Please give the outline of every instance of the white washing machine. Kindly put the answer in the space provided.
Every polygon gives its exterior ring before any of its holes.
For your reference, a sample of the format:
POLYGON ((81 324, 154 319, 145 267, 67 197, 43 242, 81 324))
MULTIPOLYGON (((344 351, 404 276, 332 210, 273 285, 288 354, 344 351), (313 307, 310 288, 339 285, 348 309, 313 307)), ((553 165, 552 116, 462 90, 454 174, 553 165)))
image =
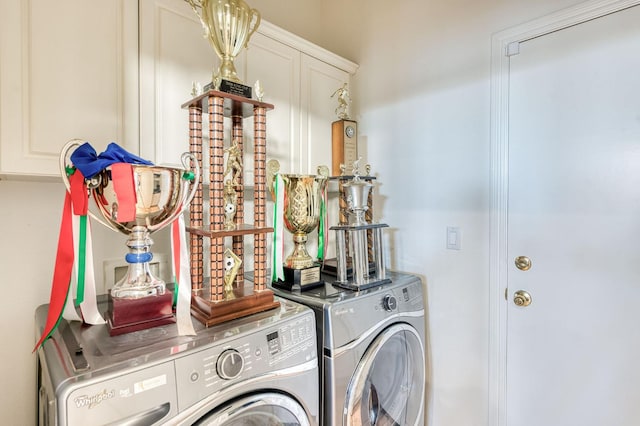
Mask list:
MULTIPOLYGON (((314 314, 308 307, 281 299, 281 307, 206 329, 195 320, 197 336, 178 336, 175 325, 166 326, 110 337, 105 326, 85 326, 63 320, 54 334, 38 351, 39 425, 192 425, 319 425, 318 368, 314 314)), ((47 304, 36 309, 36 336, 40 335, 46 318, 47 304)))
POLYGON ((326 426, 387 425, 412 426, 424 424, 425 376, 425 333, 423 287, 419 277, 390 271, 387 276, 392 282, 357 292, 337 288, 327 282, 324 286, 302 292, 273 289, 277 294, 311 307, 315 311, 318 340, 318 350, 321 354, 320 373, 322 378, 321 387, 322 424, 326 426))

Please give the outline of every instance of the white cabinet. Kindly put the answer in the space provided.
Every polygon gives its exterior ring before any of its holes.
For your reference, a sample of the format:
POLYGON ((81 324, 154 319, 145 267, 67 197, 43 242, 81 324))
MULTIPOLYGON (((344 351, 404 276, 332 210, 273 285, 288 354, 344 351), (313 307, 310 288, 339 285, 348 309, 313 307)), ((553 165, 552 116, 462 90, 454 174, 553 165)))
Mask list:
POLYGON ((246 80, 248 84, 260 80, 265 91, 264 101, 274 104, 275 109, 270 112, 268 134, 268 157, 280 160, 282 173, 315 173, 318 165, 331 165, 331 123, 337 119, 334 111, 338 101, 330 96, 346 82, 350 82, 350 77, 357 69, 356 65, 305 41, 264 21, 252 39, 246 55, 246 80))
POLYGON ((182 104, 191 99, 192 82, 210 82, 213 67, 217 62, 217 58, 203 35, 203 30, 200 22, 189 5, 184 0, 140 0, 140 153, 142 157, 153 161, 157 164, 178 164, 182 153, 189 150, 188 111, 181 108, 182 104))
MULTIPOLYGON (((280 160, 282 173, 315 173, 318 164, 331 165, 331 124, 336 118, 334 111, 338 101, 330 97, 357 69, 356 65, 263 20, 258 30, 251 38, 248 48, 234 61, 240 78, 251 87, 259 79, 265 92, 263 100, 276 106, 268 115, 267 142, 267 157, 280 160)), ((189 100, 192 83, 196 81, 203 85, 210 81, 213 67, 218 61, 213 49, 203 37, 202 25, 186 2, 165 0, 141 0, 140 19, 140 82, 141 155, 158 163, 176 162, 182 152, 188 150, 188 113, 180 108, 181 104, 189 100)), ((251 135, 251 122, 246 122, 246 134, 251 135)), ((251 141, 248 135, 244 146, 250 146, 251 141)), ((252 176, 246 174, 247 183, 252 180, 252 176)), ((249 155, 244 161, 252 161, 249 155)))
POLYGON ((3 0, 0 4, 0 171, 1 175, 59 176, 58 157, 61 148, 69 138, 87 139, 98 149, 104 148, 109 142, 114 141, 137 153, 138 148, 137 29, 138 14, 137 1, 125 0, 99 2, 82 0, 3 0))
MULTIPOLYGON (((100 152, 112 141, 159 164, 179 162, 181 153, 188 150, 188 113, 180 106, 191 98, 192 82, 197 81, 203 85, 210 81, 213 68, 219 60, 204 37, 200 22, 186 2, 179 0, 116 0, 103 2, 80 0, 3 0, 0 4, 0 175, 59 177, 58 158, 61 148, 69 138, 88 139, 100 152)), ((330 97, 357 69, 356 65, 273 25, 263 21, 251 40, 250 46, 235 60, 239 75, 249 86, 260 80, 265 92, 264 101, 275 105, 275 109, 269 113, 267 136, 268 158, 279 159, 284 173, 314 173, 318 164, 331 165, 331 122, 336 119, 334 111, 338 101, 330 97)))
POLYGON ((331 134, 332 122, 338 119, 335 110, 338 104, 337 97, 330 97, 336 90, 343 86, 344 82, 349 82, 349 74, 314 57, 302 54, 302 70, 300 83, 301 91, 301 125, 299 145, 300 153, 300 167, 299 172, 316 174, 318 165, 323 165, 331 168, 332 161, 331 154, 332 139, 331 134))

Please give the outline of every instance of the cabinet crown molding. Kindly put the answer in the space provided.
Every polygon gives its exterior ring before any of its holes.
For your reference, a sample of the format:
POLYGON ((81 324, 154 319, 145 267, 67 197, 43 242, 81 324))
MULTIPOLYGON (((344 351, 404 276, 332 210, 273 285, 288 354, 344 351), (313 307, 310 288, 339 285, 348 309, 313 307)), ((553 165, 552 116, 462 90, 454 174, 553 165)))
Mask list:
POLYGON ((274 39, 306 54, 336 67, 352 75, 357 71, 358 65, 309 41, 267 21, 262 20, 257 32, 267 37, 274 39))

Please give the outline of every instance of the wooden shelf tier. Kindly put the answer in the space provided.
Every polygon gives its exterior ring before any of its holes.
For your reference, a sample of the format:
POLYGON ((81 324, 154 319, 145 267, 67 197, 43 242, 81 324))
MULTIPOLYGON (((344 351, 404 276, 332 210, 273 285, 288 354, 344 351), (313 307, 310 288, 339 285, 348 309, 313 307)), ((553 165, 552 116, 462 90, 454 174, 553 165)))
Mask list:
POLYGON ((274 105, 262 102, 223 92, 212 90, 204 93, 183 104, 181 108, 185 109, 195 107, 207 110, 208 106, 208 99, 211 97, 218 97, 223 99, 223 104, 222 108, 224 117, 228 117, 239 116, 243 118, 247 118, 254 115, 254 108, 259 107, 269 110, 274 109, 274 105))
POLYGON ((234 229, 228 230, 213 230, 201 228, 189 227, 186 228, 188 232, 205 237, 213 238, 234 236, 264 234, 273 232, 273 227, 261 228, 256 228, 252 225, 248 224, 242 224, 234 229))
POLYGON ((208 161, 209 175, 202 176, 190 206, 189 223, 192 289, 192 314, 207 326, 280 306, 267 287, 267 234, 273 232, 273 228, 266 226, 266 113, 273 105, 222 92, 211 90, 181 105, 189 111, 189 137, 190 149, 205 170, 202 161, 208 161), (245 196, 244 169, 229 172, 225 166, 225 139, 238 147, 240 164, 244 164, 244 143, 243 120, 253 116, 253 224, 245 224, 244 209, 245 196), (225 229, 224 202, 225 179, 232 179, 236 197, 236 210, 232 229, 225 229), (242 263, 232 284, 233 290, 225 290, 225 275, 224 252, 229 246, 242 263), (244 278, 244 237, 253 236, 254 282, 248 288, 244 278), (203 146, 202 128, 203 110, 208 114, 208 146, 203 146), (231 121, 230 134, 225 138, 225 120, 231 121), (210 259, 204 259, 205 243, 209 245, 210 259), (202 208, 205 202, 204 187, 208 193, 208 209, 202 208), (204 210, 209 210, 208 218, 204 217, 204 210))

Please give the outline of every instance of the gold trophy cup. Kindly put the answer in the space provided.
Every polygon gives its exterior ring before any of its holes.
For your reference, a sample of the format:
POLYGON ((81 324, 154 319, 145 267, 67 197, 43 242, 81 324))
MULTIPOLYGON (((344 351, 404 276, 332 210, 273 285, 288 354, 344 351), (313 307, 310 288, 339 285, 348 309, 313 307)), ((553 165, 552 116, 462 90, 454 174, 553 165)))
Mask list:
MULTIPOLYGON (((278 191, 284 191, 284 205, 279 207, 283 209, 283 218, 284 224, 288 231, 292 233, 295 246, 293 251, 286 259, 284 263, 284 280, 273 281, 274 286, 290 290, 297 288, 302 290, 314 287, 324 283, 320 279, 320 266, 309 254, 306 248, 307 235, 317 228, 320 220, 320 208, 324 191, 327 185, 329 172, 327 166, 319 166, 318 171, 319 175, 280 174, 284 188, 278 188, 278 191)), ((279 170, 279 163, 275 160, 270 160, 267 165, 268 186, 274 201, 276 198, 276 175, 279 170)))
POLYGON ((234 63, 235 58, 248 44, 250 38, 260 25, 261 17, 259 11, 251 8, 244 0, 185 0, 192 8, 200 20, 205 32, 205 36, 221 61, 220 66, 213 72, 212 79, 213 89, 251 98, 251 87, 244 85, 238 76, 234 63))

